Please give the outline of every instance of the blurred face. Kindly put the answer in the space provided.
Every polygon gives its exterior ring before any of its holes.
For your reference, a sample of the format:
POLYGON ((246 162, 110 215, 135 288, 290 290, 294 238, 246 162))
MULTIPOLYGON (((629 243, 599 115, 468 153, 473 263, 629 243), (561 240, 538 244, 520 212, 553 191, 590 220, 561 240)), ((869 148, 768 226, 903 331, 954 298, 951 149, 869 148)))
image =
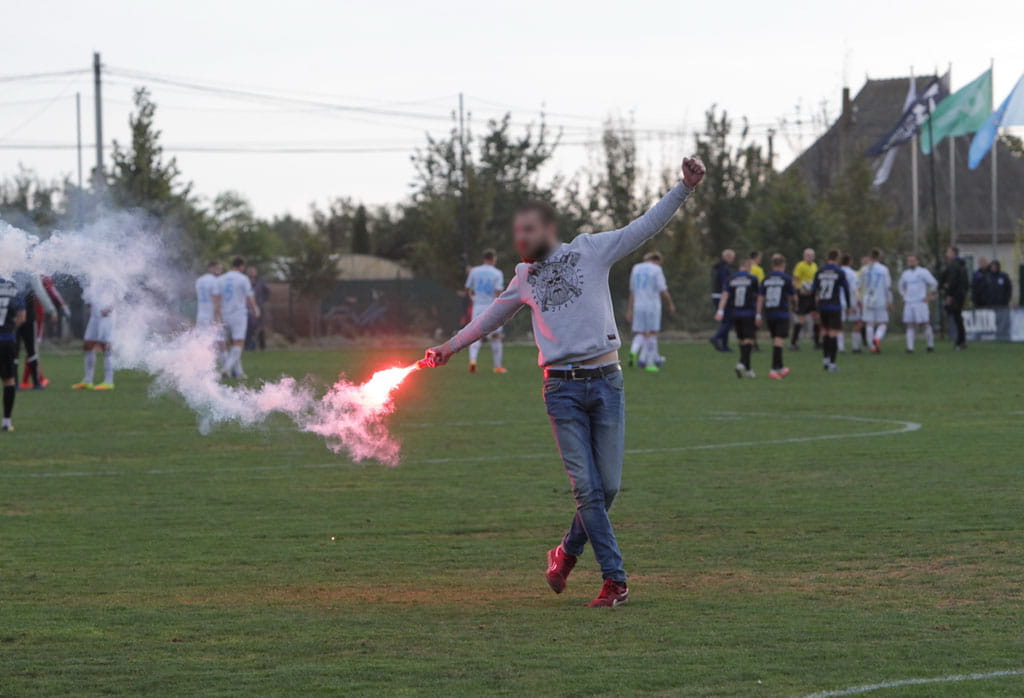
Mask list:
POLYGON ((918 261, 917 257, 913 255, 909 255, 907 258, 907 264, 910 269, 915 269, 918 265, 918 261))
POLYGON ((804 251, 804 260, 809 264, 814 262, 816 257, 815 258, 815 253, 812 249, 808 249, 804 251))
POLYGON ((223 273, 223 266, 219 263, 212 266, 210 270, 212 274, 219 276, 223 273))
POLYGON ((735 258, 735 255, 733 251, 727 251, 723 253, 723 258, 727 263, 732 264, 735 258))
POLYGON ((246 273, 251 279, 255 279, 257 276, 257 270, 254 266, 250 266, 246 269, 246 273))
POLYGON ((540 260, 547 256, 554 247, 557 241, 557 229, 555 224, 545 224, 539 213, 535 211, 525 211, 516 215, 513 222, 513 229, 514 243, 517 251, 523 260, 529 263, 540 260))
POLYGON ((867 256, 863 256, 861 262, 861 266, 863 267, 869 265, 871 262, 871 258, 867 256))
POLYGON ((945 255, 945 257, 947 261, 951 261, 956 258, 956 254, 953 250, 952 248, 947 248, 945 255))

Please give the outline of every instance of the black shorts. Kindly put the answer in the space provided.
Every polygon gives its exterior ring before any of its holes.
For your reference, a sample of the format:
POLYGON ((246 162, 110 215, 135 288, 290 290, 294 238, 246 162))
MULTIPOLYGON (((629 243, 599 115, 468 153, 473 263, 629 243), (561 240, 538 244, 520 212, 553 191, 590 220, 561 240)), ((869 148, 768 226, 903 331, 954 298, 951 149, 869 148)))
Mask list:
POLYGON ((797 314, 801 316, 807 315, 811 313, 815 310, 815 297, 812 295, 804 295, 798 295, 797 314))
POLYGON ((756 335, 756 326, 754 317, 745 316, 743 317, 733 317, 733 324, 739 341, 755 339, 756 335))
POLYGON ((790 321, 789 317, 774 317, 769 316, 767 323, 768 330, 772 338, 788 338, 790 329, 790 321))
POLYGON ((0 341, 0 381, 5 381, 16 377, 16 367, 15 363, 18 355, 18 345, 16 341, 10 340, 0 341))
POLYGON ((819 323, 822 328, 826 330, 843 330, 842 310, 824 310, 819 312, 819 323))

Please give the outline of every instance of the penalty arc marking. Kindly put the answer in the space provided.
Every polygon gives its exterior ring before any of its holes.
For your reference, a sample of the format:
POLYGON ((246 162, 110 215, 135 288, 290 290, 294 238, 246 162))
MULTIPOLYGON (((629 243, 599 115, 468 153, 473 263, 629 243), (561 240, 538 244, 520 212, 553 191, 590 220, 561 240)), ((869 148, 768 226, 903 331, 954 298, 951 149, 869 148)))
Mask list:
POLYGON ((905 679, 851 687, 843 689, 824 691, 807 695, 803 698, 836 698, 873 692, 887 689, 929 684, 962 682, 1011 677, 1024 676, 1024 669, 1015 669, 989 672, 952 675, 942 677, 920 678, 905 679))
MULTIPOLYGON (((738 441, 668 447, 625 449, 625 455, 641 455, 736 448, 747 448, 752 446, 793 444, 846 439, 890 436, 916 432, 922 428, 921 423, 900 420, 838 415, 804 415, 803 418, 827 421, 840 421, 889 426, 886 428, 844 433, 818 434, 809 436, 759 440, 738 441)), ((214 468, 179 468, 151 469, 143 471, 120 471, 112 470, 0 473, 0 479, 99 477, 116 477, 128 475, 166 475, 186 473, 210 473, 278 471, 296 469, 323 469, 339 467, 346 464, 336 461, 326 463, 214 468)), ((508 455, 480 455, 476 456, 408 460, 402 462, 407 465, 423 465, 468 462, 485 462, 505 460, 508 455)), ((714 416, 740 418, 778 417, 769 413, 714 412, 714 416)), ((518 454, 515 458, 535 460, 554 458, 555 454, 549 451, 534 453, 518 454)))

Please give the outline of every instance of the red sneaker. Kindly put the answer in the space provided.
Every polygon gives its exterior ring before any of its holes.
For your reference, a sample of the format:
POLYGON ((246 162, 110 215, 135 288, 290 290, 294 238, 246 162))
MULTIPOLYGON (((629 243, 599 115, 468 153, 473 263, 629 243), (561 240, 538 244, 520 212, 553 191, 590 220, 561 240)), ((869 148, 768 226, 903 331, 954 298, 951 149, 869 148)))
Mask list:
POLYGON ((548 565, 545 576, 549 585, 556 594, 560 594, 565 588, 567 584, 567 578, 577 562, 577 557, 566 553, 560 543, 556 548, 552 549, 547 552, 547 557, 548 565))
POLYGON ((628 602, 628 586, 624 583, 619 583, 607 578, 598 597, 589 603, 587 607, 616 607, 624 604, 628 602))

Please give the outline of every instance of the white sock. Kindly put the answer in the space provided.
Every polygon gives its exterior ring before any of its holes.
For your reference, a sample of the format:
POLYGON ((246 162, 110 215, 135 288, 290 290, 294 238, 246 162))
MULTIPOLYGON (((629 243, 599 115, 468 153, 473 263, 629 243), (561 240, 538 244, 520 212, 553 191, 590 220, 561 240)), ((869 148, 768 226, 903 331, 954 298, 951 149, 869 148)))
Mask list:
POLYGON ((104 353, 104 383, 113 384, 114 380, 114 368, 112 360, 112 354, 109 350, 104 353))
POLYGON ((879 323, 875 328, 874 337, 876 341, 881 342, 884 338, 886 334, 887 328, 887 324, 883 323, 879 323))
POLYGON ((862 350, 862 340, 860 332, 856 328, 852 331, 851 338, 852 350, 856 352, 862 350))
POLYGON ((490 343, 493 355, 494 368, 502 367, 503 363, 503 340, 500 338, 491 338, 490 343))
POLYGON ((650 335, 645 342, 646 351, 648 360, 651 363, 656 363, 661 359, 658 350, 658 341, 656 335, 650 335))
POLYGON ((477 363, 478 358, 482 345, 482 340, 478 340, 470 344, 468 352, 470 363, 477 363))
POLYGON ((0 421, 0 425, 4 426, 5 427, 10 427, 12 424, 11 418, 2 418, 2 421, 0 421))
POLYGON ((642 334, 638 333, 634 335, 631 346, 630 353, 635 355, 639 354, 643 346, 645 337, 642 334))
POLYGON ((232 345, 228 353, 227 365, 225 367, 225 371, 229 373, 242 373, 241 357, 242 351, 242 347, 236 345, 232 345))
POLYGON ((840 333, 837 337, 837 347, 839 352, 845 352, 845 333, 840 333))
POLYGON ((83 383, 92 384, 94 379, 96 359, 95 354, 96 353, 91 350, 84 353, 84 374, 83 383))
POLYGON ((915 330, 913 326, 909 326, 906 330, 906 346, 908 351, 913 351, 915 342, 915 330))
POLYGON ((930 324, 925 326, 925 334, 927 346, 929 348, 934 348, 934 330, 930 324))

